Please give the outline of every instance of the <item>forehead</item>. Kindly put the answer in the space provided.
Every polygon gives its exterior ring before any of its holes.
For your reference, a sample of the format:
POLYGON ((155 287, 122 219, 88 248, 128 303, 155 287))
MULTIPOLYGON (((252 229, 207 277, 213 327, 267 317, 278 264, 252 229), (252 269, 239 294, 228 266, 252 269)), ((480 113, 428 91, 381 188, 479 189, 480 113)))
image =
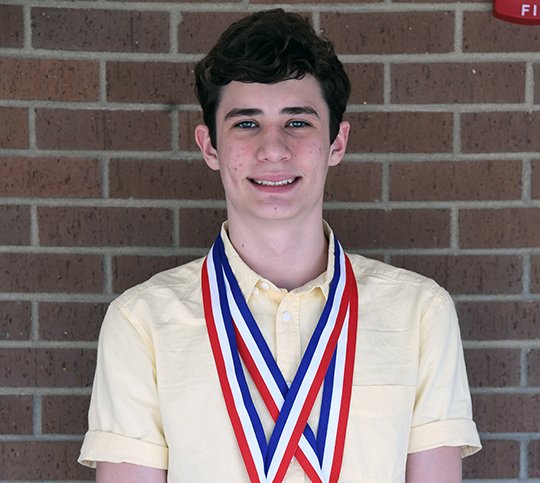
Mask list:
POLYGON ((223 119, 231 109, 258 109, 264 114, 269 114, 281 112, 285 109, 293 107, 309 107, 315 110, 320 117, 328 115, 328 107, 323 97, 319 82, 313 77, 308 75, 301 79, 292 79, 270 84, 248 83, 233 81, 222 88, 220 95, 220 100, 217 111, 217 117, 223 119))

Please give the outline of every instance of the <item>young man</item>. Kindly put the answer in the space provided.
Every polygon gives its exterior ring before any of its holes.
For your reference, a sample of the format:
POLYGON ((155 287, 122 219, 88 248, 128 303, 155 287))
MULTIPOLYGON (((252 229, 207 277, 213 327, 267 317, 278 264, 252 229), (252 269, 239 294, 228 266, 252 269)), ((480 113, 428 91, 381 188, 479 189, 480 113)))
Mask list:
POLYGON ((164 272, 125 293, 112 303, 103 325, 87 433, 79 461, 97 467, 97 482, 269 482, 452 483, 461 481, 461 457, 476 452, 480 446, 474 423, 455 312, 449 295, 430 279, 356 255, 346 255, 322 217, 324 186, 328 168, 343 160, 350 128, 342 119, 350 89, 346 75, 329 42, 318 37, 308 23, 297 15, 274 10, 255 14, 232 25, 196 69, 197 89, 206 124, 196 127, 195 138, 209 167, 220 172, 226 195, 228 218, 207 258, 164 272))

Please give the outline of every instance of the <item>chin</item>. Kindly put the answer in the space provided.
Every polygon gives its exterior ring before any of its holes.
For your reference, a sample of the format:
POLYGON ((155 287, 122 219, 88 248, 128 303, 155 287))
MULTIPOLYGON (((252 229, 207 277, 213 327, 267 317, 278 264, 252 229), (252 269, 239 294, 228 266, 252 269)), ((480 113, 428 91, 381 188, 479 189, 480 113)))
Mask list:
POLYGON ((294 219, 300 220, 299 213, 291 210, 287 210, 277 209, 273 210, 265 210, 257 214, 257 217, 261 220, 273 221, 277 221, 296 220, 294 219))

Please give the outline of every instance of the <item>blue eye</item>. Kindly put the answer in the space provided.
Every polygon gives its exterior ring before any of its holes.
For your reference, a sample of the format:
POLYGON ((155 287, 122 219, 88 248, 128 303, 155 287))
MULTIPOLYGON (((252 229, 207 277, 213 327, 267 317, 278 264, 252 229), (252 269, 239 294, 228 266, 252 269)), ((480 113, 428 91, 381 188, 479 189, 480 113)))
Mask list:
POLYGON ((234 126, 243 129, 250 129, 258 126, 257 125, 254 121, 242 121, 238 123, 234 126))
POLYGON ((288 123, 288 126, 295 128, 305 127, 309 125, 307 122, 299 120, 293 120, 288 123))

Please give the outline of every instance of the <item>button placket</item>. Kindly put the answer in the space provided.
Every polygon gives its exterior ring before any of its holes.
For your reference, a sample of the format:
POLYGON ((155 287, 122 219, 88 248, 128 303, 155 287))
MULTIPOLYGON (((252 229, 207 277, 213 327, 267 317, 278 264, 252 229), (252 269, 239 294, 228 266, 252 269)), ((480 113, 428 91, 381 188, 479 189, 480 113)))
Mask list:
POLYGON ((300 327, 298 317, 298 309, 299 299, 298 295, 292 295, 289 293, 283 299, 278 309, 276 316, 276 331, 279 344, 277 354, 277 362, 283 375, 288 382, 291 382, 298 368, 301 358, 301 340, 300 327))

